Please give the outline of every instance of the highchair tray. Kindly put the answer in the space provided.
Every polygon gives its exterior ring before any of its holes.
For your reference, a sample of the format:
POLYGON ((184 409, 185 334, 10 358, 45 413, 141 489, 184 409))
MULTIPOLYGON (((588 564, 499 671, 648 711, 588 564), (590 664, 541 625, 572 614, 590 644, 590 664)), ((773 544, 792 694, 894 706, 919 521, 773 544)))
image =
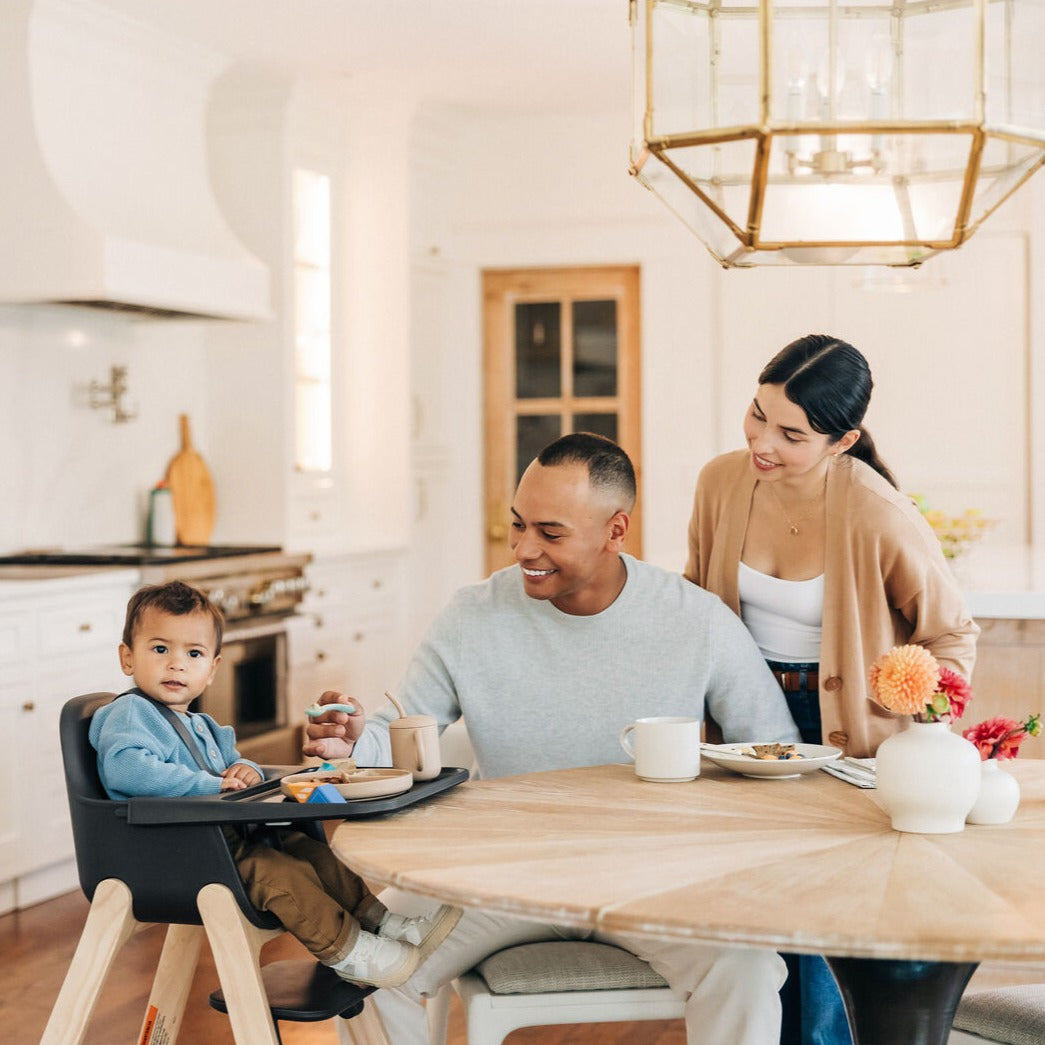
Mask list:
POLYGON ((152 797, 134 797, 126 801, 128 823, 137 825, 261 823, 275 825, 330 819, 355 819, 391 813, 426 800, 452 788, 468 779, 468 769, 445 766, 438 776, 430 780, 415 782, 408 790, 392 795, 337 802, 298 802, 284 797, 280 782, 284 776, 306 772, 309 767, 285 767, 285 771, 280 771, 251 788, 217 795, 174 798, 152 797))

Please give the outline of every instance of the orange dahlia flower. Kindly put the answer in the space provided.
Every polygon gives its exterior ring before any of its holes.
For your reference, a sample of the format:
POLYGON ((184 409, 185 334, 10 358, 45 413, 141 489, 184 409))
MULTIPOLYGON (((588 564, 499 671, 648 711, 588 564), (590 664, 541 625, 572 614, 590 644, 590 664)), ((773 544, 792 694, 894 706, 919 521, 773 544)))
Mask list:
POLYGON ((872 693, 876 701, 889 710, 899 714, 923 715, 931 701, 940 681, 940 670, 933 655, 922 646, 912 644, 895 647, 875 661, 870 671, 870 682, 872 693))

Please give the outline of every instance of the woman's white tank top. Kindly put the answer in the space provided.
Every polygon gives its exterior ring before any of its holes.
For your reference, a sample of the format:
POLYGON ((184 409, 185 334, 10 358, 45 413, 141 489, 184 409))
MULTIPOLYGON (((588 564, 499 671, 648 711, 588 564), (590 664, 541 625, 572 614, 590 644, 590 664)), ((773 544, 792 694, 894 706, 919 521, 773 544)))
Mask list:
POLYGON ((824 575, 801 581, 782 580, 755 570, 741 562, 739 566, 738 583, 741 617, 765 658, 774 661, 799 663, 819 663, 824 597, 824 575))

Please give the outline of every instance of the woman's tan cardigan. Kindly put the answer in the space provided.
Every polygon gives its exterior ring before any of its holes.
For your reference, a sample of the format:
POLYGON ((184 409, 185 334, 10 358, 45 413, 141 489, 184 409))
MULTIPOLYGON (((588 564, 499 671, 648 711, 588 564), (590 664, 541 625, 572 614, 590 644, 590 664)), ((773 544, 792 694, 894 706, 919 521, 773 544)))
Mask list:
MULTIPOLYGON (((910 642, 925 646, 941 664, 970 679, 979 631, 941 551, 938 540, 911 500, 862 462, 844 454, 831 462, 826 489, 827 527, 819 684, 823 738, 855 757, 873 756, 880 742, 899 729, 907 719, 890 714, 869 699, 868 674, 874 660, 893 646, 910 642)), ((711 460, 699 476, 689 531, 689 558, 685 573, 687 579, 716 594, 739 615, 738 571, 756 480, 750 469, 748 451, 736 451, 711 460)))

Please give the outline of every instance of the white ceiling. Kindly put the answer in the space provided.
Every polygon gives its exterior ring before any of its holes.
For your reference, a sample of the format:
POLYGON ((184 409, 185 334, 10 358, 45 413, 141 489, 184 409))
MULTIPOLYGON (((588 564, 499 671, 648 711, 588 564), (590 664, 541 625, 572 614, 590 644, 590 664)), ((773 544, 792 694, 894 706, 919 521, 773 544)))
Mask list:
POLYGON ((540 110, 553 109, 588 110, 616 108, 629 105, 631 66, 627 0, 97 0, 123 14, 241 59, 260 62, 294 73, 346 78, 354 91, 393 90, 408 97, 490 109, 540 110))

